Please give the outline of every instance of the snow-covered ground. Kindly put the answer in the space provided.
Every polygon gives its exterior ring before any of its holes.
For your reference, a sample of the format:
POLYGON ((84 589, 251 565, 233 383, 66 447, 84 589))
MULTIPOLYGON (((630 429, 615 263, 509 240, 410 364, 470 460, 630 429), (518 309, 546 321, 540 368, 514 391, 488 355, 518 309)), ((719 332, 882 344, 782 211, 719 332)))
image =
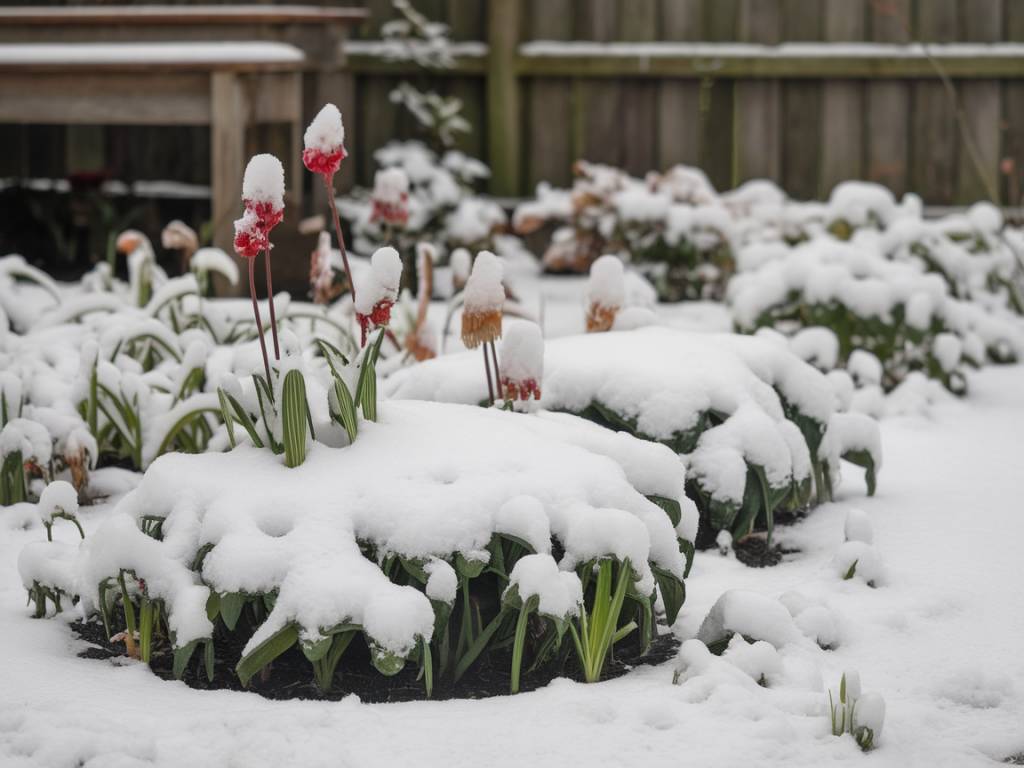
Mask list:
MULTIPOLYGON (((352 766, 603 765, 706 766, 865 764, 881 766, 982 766, 1024 751, 1024 608, 1020 471, 1024 465, 1024 367, 987 368, 972 376, 970 398, 934 405, 929 416, 893 417, 881 422, 885 464, 876 498, 863 498, 860 482, 845 483, 838 502, 818 508, 805 521, 778 534, 783 543, 801 550, 773 569, 751 569, 714 551, 699 553, 687 584, 688 598, 675 628, 682 638, 693 637, 712 604, 728 589, 751 589, 773 597, 795 592, 825 605, 835 619, 839 647, 829 652, 800 641, 781 647, 779 667, 765 675, 769 687, 759 687, 725 658, 689 667, 681 685, 672 685, 674 664, 640 668, 620 679, 590 686, 559 679, 539 691, 494 699, 369 705, 350 697, 340 702, 268 701, 252 693, 198 691, 156 678, 142 664, 77 659, 81 646, 64 622, 31 620, 15 563, 23 545, 40 539, 41 529, 23 531, 10 516, 0 519, 0 765, 105 768, 136 766, 352 766), (888 707, 880 748, 864 755, 849 737, 830 736, 824 688, 837 683, 843 670, 859 671, 864 690, 881 693, 888 707), (836 576, 832 560, 843 541, 846 516, 854 506, 866 511, 885 573, 878 588, 836 576)), ((110 505, 82 509, 81 518, 88 534, 109 514, 110 505)), ((70 526, 55 528, 54 537, 72 542, 78 534, 70 526)))

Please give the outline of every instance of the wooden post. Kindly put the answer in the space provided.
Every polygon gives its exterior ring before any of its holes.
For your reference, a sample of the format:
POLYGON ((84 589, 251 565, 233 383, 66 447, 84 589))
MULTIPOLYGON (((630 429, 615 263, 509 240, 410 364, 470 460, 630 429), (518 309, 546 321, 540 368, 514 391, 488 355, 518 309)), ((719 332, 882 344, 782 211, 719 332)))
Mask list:
POLYGON ((488 157, 492 173, 491 192, 497 195, 515 195, 521 192, 519 180, 520 171, 521 121, 516 63, 519 28, 519 0, 492 0, 489 4, 488 32, 489 52, 487 79, 487 117, 488 157))
POLYGON ((233 221, 241 215, 241 200, 242 176, 244 169, 244 146, 246 115, 244 94, 237 74, 229 71, 213 72, 211 79, 211 120, 210 135, 211 157, 211 201, 214 244, 232 254, 233 230, 233 221))

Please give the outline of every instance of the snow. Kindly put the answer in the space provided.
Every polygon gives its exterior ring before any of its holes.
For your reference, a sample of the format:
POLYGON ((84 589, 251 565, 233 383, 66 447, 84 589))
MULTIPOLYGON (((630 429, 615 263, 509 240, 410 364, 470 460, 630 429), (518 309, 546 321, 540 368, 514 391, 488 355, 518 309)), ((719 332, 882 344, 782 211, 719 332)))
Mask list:
POLYGON ((343 149, 345 134, 341 113, 334 104, 328 103, 320 110, 306 129, 304 135, 304 148, 308 150, 313 149, 328 155, 343 149))
POLYGON ((271 154, 265 153, 253 156, 249 161, 244 172, 242 190, 242 200, 253 203, 265 203, 270 205, 273 211, 281 211, 284 207, 284 198, 285 182, 284 169, 280 160, 271 154))
POLYGON ((763 640, 777 648, 799 641, 801 635, 794 626, 792 618, 786 608, 777 601, 762 594, 747 590, 728 590, 718 599, 701 625, 696 637, 707 646, 730 638, 734 633, 741 635, 746 639, 763 640))
POLYGON ((377 171, 374 178, 373 199, 391 205, 398 205, 403 202, 409 191, 410 180, 404 169, 397 167, 389 167, 377 171))
POLYGON ((365 316, 370 316, 376 306, 382 303, 393 303, 397 300, 402 270, 402 261, 397 251, 388 245, 375 251, 371 259, 371 268, 366 280, 357 286, 356 311, 365 316))
MULTIPOLYGON (((936 402, 930 415, 893 418, 881 423, 889 473, 878 497, 855 502, 873 522, 877 549, 886 560, 890 578, 879 590, 832 576, 826 569, 842 537, 849 499, 821 507, 783 534, 801 551, 774 568, 751 569, 713 552, 699 552, 687 584, 688 598, 674 632, 685 641, 679 662, 690 670, 673 686, 674 663, 637 668, 624 677, 592 686, 558 679, 542 689, 513 697, 369 705, 352 696, 338 702, 266 700, 247 692, 195 690, 156 678, 142 666, 76 658, 79 645, 63 622, 29 619, 16 561, 25 544, 40 541, 40 530, 6 530, 0 541, 0 677, 6 684, 0 703, 0 762, 17 766, 149 764, 169 768, 185 763, 210 768, 235 761, 253 767, 298 763, 317 767, 337 764, 339 759, 370 768, 412 762, 426 766, 477 763, 483 743, 494 747, 487 759, 498 766, 578 761, 611 766, 607 743, 615 743, 614 764, 678 765, 681 746, 704 766, 744 765, 756 753, 764 766, 864 765, 982 767, 1024 750, 1019 724, 1024 710, 1024 665, 1017 648, 1024 626, 1018 591, 1020 517, 1016 509, 1018 438, 1024 424, 1020 367, 986 369, 973 376, 969 399, 936 402), (780 666, 763 687, 735 664, 736 654, 714 657, 692 636, 721 592, 736 587, 778 596, 794 590, 830 606, 846 631, 836 650, 824 651, 809 643, 779 649, 780 666), (826 684, 835 685, 844 669, 859 669, 868 698, 874 690, 886 699, 884 734, 878 748, 866 758, 850 738, 828 735, 826 684), (937 551, 959 553, 942 568, 935 568, 937 551), (145 701, 145 707, 112 706, 124 700, 145 701)), ((104 505, 88 508, 82 520, 89 536, 112 512, 104 505)), ((78 533, 55 528, 57 542, 77 546, 78 533)))
POLYGON ((616 310, 624 305, 625 299, 624 268, 622 262, 616 255, 604 255, 595 260, 591 267, 586 294, 588 302, 610 310, 616 310))
POLYGON ((578 615, 583 599, 582 584, 575 572, 560 570, 558 563, 548 554, 538 553, 524 556, 518 560, 509 576, 509 585, 506 590, 506 595, 514 590, 525 604, 532 597, 538 597, 538 612, 542 615, 558 619, 566 619, 578 615))
POLYGON ((57 480, 47 485, 40 496, 37 507, 41 522, 52 523, 55 514, 60 513, 73 517, 77 515, 79 508, 78 493, 70 483, 62 480, 57 480))
POLYGON ((204 247, 197 250, 191 257, 189 264, 191 271, 198 273, 217 273, 224 277, 232 286, 237 285, 239 277, 239 271, 236 263, 223 249, 212 247, 204 247))
POLYGON ((479 314, 500 311, 505 301, 505 293, 502 282, 504 269, 502 261, 493 252, 481 251, 474 261, 472 271, 467 281, 463 296, 464 302, 464 312, 468 314, 479 314))
POLYGON ((224 63, 302 63, 306 58, 300 49, 288 44, 273 42, 246 42, 218 41, 214 43, 188 42, 101 43, 0 43, 0 64, 16 64, 105 65, 146 63, 151 64, 174 64, 185 63, 214 65, 224 63))
POLYGON ((872 529, 868 515, 861 509, 853 508, 848 511, 844 527, 844 535, 846 541, 859 541, 867 544, 871 544, 873 540, 873 534, 872 529))

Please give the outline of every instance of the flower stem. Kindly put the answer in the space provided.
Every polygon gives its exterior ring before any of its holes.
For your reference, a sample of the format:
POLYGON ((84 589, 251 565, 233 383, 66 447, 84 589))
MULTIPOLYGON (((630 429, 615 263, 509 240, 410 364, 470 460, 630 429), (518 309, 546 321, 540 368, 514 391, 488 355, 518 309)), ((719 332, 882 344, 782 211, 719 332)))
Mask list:
POLYGON ((272 283, 272 273, 270 257, 270 244, 268 237, 267 247, 264 252, 265 258, 265 263, 266 281, 270 313, 271 326, 274 348, 275 360, 280 360, 280 352, 277 329, 274 299, 274 295, 272 283))
POLYGON ((255 258, 248 258, 250 291, 257 330, 264 363, 268 386, 271 386, 272 382, 270 372, 269 361, 265 342, 262 322, 256 297, 254 266, 255 258))
POLYGON ((482 346, 488 388, 489 396, 489 403, 494 404, 494 391, 491 378, 490 363, 486 341, 482 346))
POLYGON ((498 399, 504 399, 503 395, 498 361, 495 343, 492 341, 490 342, 491 354, 494 366, 495 376, 495 381, 497 392, 498 399))
POLYGON ((333 176, 323 175, 323 178, 327 193, 327 197, 334 221, 335 230, 339 245, 344 267, 349 283, 351 296, 354 304, 356 298, 356 294, 354 278, 350 269, 345 243, 340 223, 340 219, 337 211, 333 185, 333 176))

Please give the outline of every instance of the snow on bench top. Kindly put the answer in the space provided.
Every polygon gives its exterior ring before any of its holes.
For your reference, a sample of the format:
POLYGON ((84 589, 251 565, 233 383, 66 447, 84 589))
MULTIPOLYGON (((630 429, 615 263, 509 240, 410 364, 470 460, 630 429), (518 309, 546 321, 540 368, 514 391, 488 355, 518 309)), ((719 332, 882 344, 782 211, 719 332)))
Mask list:
POLYGON ((0 44, 0 65, 49 65, 72 64, 91 65, 202 64, 299 64, 305 61, 304 53, 294 46, 276 42, 152 42, 148 43, 30 43, 0 44))

